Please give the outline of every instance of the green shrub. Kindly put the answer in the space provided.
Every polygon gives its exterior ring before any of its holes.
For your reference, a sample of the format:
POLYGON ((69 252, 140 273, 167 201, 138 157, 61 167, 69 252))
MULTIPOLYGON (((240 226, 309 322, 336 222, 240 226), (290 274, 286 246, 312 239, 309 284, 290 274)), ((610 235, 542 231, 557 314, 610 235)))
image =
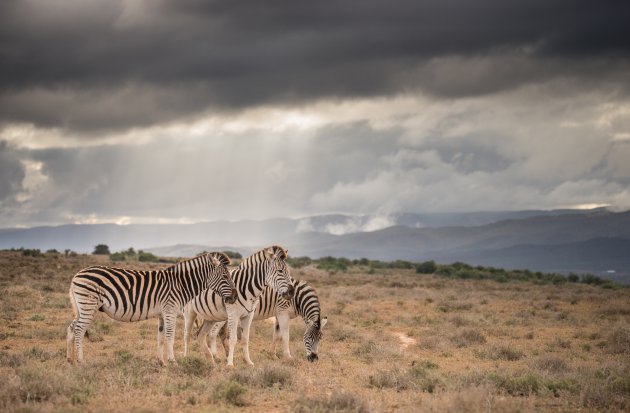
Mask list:
POLYGON ((139 252, 138 250, 138 261, 145 262, 159 262, 159 258, 153 254, 151 253, 140 250, 139 252))
POLYGON ((416 273, 423 274, 433 274, 437 271, 437 267, 436 263, 432 260, 430 261, 426 261, 421 263, 416 266, 416 273))
POLYGON ((23 248, 22 253, 23 256, 38 257, 42 256, 41 251, 40 249, 24 249, 23 248))
POLYGON ((212 366, 209 362, 204 359, 197 357, 192 356, 188 356, 179 360, 176 366, 179 371, 184 374, 192 376, 201 377, 209 375, 212 370, 212 366))
POLYGON ((216 401, 220 401, 237 406, 242 406, 247 405, 243 397, 247 390, 244 386, 237 382, 232 380, 228 380, 219 383, 215 387, 213 391, 213 399, 216 401))
POLYGON ((96 245, 93 252, 91 253, 94 255, 110 255, 110 251, 108 245, 104 244, 99 244, 97 245, 96 245))

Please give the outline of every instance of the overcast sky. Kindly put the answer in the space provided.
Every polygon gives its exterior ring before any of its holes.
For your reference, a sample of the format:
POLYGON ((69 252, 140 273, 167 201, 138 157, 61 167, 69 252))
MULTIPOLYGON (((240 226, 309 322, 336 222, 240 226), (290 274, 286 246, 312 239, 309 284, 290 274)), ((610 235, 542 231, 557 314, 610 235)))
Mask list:
POLYGON ((540 209, 607 205, 630 208, 630 3, 626 1, 501 0, 265 1, 4 0, 0 4, 0 227, 89 222, 191 222, 222 219, 293 217, 334 212, 385 215, 397 212, 429 212, 540 209))

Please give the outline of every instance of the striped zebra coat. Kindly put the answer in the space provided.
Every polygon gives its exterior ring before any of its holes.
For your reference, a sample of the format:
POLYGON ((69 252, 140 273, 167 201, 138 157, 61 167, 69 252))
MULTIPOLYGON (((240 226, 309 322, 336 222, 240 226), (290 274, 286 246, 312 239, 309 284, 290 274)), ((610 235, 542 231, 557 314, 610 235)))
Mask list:
MULTIPOLYGON (((185 324, 184 329, 184 355, 187 355, 191 329, 196 318, 213 321, 227 321, 228 330, 231 332, 228 347, 227 366, 233 366, 234 349, 237 339, 237 330, 240 319, 243 327, 242 340, 244 359, 248 365, 253 365, 249 353, 249 330, 256 303, 266 285, 272 286, 283 297, 288 301, 293 297, 294 291, 292 280, 289 275, 289 269, 286 263, 287 251, 278 246, 273 246, 257 252, 247 258, 237 267, 231 271, 232 278, 237 289, 237 301, 233 304, 226 304, 213 292, 209 290, 203 292, 185 306, 184 313, 185 324)), ((214 363, 214 359, 211 353, 206 353, 209 359, 214 363)))
POLYGON ((82 340, 97 311, 104 312, 115 320, 128 322, 144 320, 154 317, 159 317, 158 339, 158 359, 163 363, 163 338, 165 334, 168 347, 168 361, 174 361, 173 345, 176 317, 183 310, 184 305, 203 290, 210 289, 218 292, 220 299, 232 304, 236 299, 236 290, 227 268, 230 261, 226 254, 214 252, 183 261, 163 270, 149 271, 142 271, 101 266, 94 266, 81 270, 72 278, 69 293, 75 316, 67 330, 67 358, 70 363, 83 361, 83 353, 82 340))
MULTIPOLYGON (((327 322, 327 317, 320 318, 320 303, 316 290, 304 281, 294 280, 295 293, 293 298, 287 301, 278 295, 274 289, 268 286, 263 291, 255 311, 253 320, 264 320, 272 317, 276 318, 272 341, 273 345, 272 350, 275 354, 276 342, 281 339, 283 343, 284 358, 291 358, 289 346, 289 320, 300 316, 306 325, 306 329, 303 338, 307 359, 312 362, 318 360, 318 353, 319 343, 322 337, 322 330, 327 322)), ((216 356, 216 340, 217 332, 221 339, 224 349, 227 349, 227 330, 224 322, 213 323, 205 320, 198 334, 199 341, 202 348, 216 356), (205 341, 206 337, 210 337, 210 350, 205 341)))

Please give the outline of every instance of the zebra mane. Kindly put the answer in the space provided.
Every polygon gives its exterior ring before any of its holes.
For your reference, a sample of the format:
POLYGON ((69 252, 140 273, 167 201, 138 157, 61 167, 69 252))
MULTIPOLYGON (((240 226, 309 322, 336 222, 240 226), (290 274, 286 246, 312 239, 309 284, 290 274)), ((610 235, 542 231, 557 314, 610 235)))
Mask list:
MULTIPOLYGON (((194 261, 199 261, 203 259, 208 255, 211 255, 209 254, 202 254, 195 257, 190 258, 179 261, 176 263, 166 268, 165 271, 174 271, 179 268, 183 266, 186 263, 194 261)), ((221 258, 216 257, 219 259, 221 258)))
POLYGON ((231 264, 231 261, 229 257, 225 253, 221 252, 212 252, 208 254, 208 255, 215 258, 220 261, 222 265, 227 266, 231 264))
POLYGON ((268 247, 272 249, 275 256, 285 261, 288 257, 288 251, 286 250, 282 247, 277 245, 272 245, 274 246, 268 247))

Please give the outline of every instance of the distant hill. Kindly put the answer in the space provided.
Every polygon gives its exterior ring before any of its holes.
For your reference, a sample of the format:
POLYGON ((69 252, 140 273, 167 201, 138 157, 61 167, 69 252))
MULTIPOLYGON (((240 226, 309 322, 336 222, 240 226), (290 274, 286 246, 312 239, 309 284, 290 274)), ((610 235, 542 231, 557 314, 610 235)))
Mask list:
POLYGON ((163 256, 191 256, 203 250, 230 249, 246 254, 266 245, 279 244, 288 248, 291 255, 316 257, 331 256, 388 260, 402 259, 416 261, 433 259, 439 262, 463 261, 510 268, 586 270, 612 269, 630 272, 627 243, 630 238, 630 212, 616 213, 601 209, 586 211, 563 210, 457 214, 398 214, 385 217, 369 216, 326 215, 296 219, 283 218, 258 221, 219 221, 181 225, 71 225, 22 229, 5 229, 0 231, 0 248, 22 247, 43 249, 54 248, 61 250, 68 248, 81 252, 90 252, 95 244, 104 243, 113 251, 129 248, 144 249, 163 256), (457 225, 431 226, 437 223, 476 223, 490 221, 482 225, 457 225), (496 221, 499 217, 510 218, 496 221))

